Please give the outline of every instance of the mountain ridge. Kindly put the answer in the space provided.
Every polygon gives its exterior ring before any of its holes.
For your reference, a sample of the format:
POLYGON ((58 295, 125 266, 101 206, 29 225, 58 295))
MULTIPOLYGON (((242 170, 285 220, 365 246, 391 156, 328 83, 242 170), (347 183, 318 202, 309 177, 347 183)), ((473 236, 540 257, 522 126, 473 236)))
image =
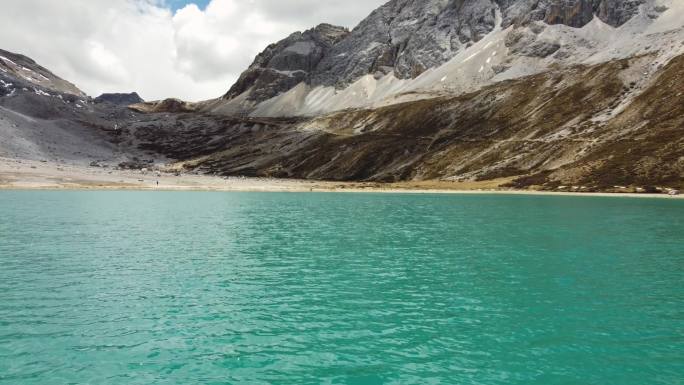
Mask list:
MULTIPOLYGON (((534 36, 547 26, 561 25, 572 28, 584 28, 595 20, 612 27, 621 27, 640 13, 652 12, 657 8, 652 0, 433 0, 426 1, 405 0, 392 0, 375 10, 356 27, 329 47, 317 58, 315 67, 305 70, 306 76, 289 76, 285 82, 282 76, 270 82, 263 78, 256 82, 251 75, 252 67, 243 73, 240 79, 218 103, 211 103, 207 111, 229 114, 233 113, 268 114, 259 105, 268 100, 291 91, 308 97, 313 91, 333 87, 325 94, 336 93, 350 87, 367 76, 372 76, 377 82, 386 77, 400 81, 414 80, 427 72, 445 64, 499 28, 532 31, 534 36)), ((544 59, 564 47, 564 43, 560 37, 554 41, 522 42, 532 48, 526 52, 544 59)), ((273 45, 268 49, 285 51, 289 48, 288 38, 273 45)), ((312 99, 332 99, 329 95, 314 92, 312 99)), ((283 106, 281 114, 299 114, 283 106)), ((261 70, 268 70, 268 66, 262 63, 261 70)))
POLYGON ((0 78, 3 78, 3 87, 0 87, 0 92, 10 92, 19 87, 23 88, 28 87, 35 88, 36 92, 54 91, 55 92, 74 95, 78 97, 84 97, 87 95, 71 83, 59 77, 47 69, 39 65, 32 59, 23 55, 7 51, 0 49, 0 78), (12 81, 13 87, 8 86, 8 76, 12 76, 12 81))

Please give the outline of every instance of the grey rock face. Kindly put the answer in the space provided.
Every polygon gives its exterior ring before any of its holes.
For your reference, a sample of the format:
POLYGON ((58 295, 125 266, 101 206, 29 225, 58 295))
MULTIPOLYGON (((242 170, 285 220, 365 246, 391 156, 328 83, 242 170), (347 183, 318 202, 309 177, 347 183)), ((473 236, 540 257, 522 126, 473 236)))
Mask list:
POLYGON ((265 100, 290 89, 301 82, 309 79, 312 72, 320 61, 334 45, 344 38, 349 32, 346 28, 334 26, 327 24, 321 24, 315 28, 303 32, 296 32, 280 42, 271 45, 258 55, 253 63, 240 77, 235 85, 229 90, 223 99, 231 99, 251 89, 248 99, 257 102, 265 100))
POLYGON ((328 56, 322 59, 317 68, 313 80, 314 85, 328 85, 344 86, 369 73, 382 75, 393 71, 398 78, 414 78, 428 69, 444 63, 469 44, 478 41, 495 27, 497 5, 490 0, 393 0, 376 10, 353 30, 351 34, 333 48, 328 56))
POLYGON ((109 103, 117 105, 125 106, 133 104, 145 102, 136 92, 132 93, 105 93, 94 99, 94 103, 109 103))
POLYGON ((562 47, 557 43, 538 40, 536 36, 531 29, 524 29, 520 28, 514 30, 507 35, 505 41, 505 45, 510 49, 511 53, 523 56, 545 58, 557 52, 562 47))
MULTIPOLYGON (((379 77, 391 73, 402 79, 413 78, 448 61, 461 51, 481 39, 496 27, 498 11, 502 18, 502 26, 518 25, 563 24, 573 27, 582 27, 596 17, 613 26, 622 25, 632 17, 646 0, 392 0, 374 11, 350 33, 341 28, 324 25, 303 33, 296 33, 263 51, 223 99, 231 99, 252 88, 248 100, 263 101, 288 90, 303 81, 315 86, 334 86, 340 89, 369 74, 379 77)), ((520 55, 546 57, 556 52, 562 47, 552 43, 538 42, 533 38, 522 37, 517 41, 509 43, 520 55)))
POLYGON ((639 6, 645 3, 645 0, 604 0, 599 2, 598 6, 596 8, 598 17, 605 22, 613 26, 618 26, 625 23, 637 13, 639 6))
POLYGON ((562 24, 574 27, 581 27, 587 24, 596 16, 609 25, 616 27, 625 23, 637 12, 640 5, 645 3, 645 0, 498 0, 504 14, 504 26, 515 24, 525 24, 532 21, 543 21, 549 24, 562 24))

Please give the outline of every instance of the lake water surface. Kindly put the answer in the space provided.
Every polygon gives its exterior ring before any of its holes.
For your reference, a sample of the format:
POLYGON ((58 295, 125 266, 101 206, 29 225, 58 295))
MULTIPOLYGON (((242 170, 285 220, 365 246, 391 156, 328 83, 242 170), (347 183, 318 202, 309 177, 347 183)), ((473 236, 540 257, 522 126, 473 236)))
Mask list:
POLYGON ((684 379, 684 200, 536 196, 121 192, 0 192, 0 385, 127 384, 432 384, 618 385, 681 384, 684 379))

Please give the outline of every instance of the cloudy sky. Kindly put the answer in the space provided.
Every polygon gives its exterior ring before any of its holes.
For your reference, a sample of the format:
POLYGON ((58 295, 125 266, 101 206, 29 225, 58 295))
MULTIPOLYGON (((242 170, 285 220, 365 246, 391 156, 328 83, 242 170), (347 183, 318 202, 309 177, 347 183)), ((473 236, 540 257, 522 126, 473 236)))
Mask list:
POLYGON ((310 28, 322 22, 352 27, 386 0, 2 0, 0 48, 27 55, 92 96, 105 92, 125 92, 136 91, 147 100, 175 97, 193 101, 212 98, 222 95, 262 49, 295 31, 310 28))

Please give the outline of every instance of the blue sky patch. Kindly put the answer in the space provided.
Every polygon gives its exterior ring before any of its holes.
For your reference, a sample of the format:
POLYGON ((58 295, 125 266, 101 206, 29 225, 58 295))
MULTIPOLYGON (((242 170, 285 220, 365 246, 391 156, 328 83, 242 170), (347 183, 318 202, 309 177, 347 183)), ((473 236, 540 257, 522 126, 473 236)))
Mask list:
POLYGON ((188 4, 194 3, 195 4, 201 9, 205 9, 208 4, 211 0, 167 0, 166 2, 170 7, 173 11, 175 11, 182 8, 188 4))

